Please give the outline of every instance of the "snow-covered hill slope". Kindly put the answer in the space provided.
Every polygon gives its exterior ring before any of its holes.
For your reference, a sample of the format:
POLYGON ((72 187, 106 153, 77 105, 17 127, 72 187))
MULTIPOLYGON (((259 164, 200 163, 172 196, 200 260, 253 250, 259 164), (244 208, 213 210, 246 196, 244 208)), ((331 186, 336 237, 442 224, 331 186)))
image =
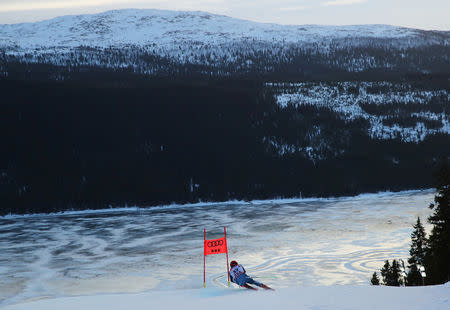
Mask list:
MULTIPOLYGON (((318 83, 311 82, 303 83, 267 83, 266 86, 272 89, 280 106, 285 108, 289 103, 295 106, 304 105, 326 106, 338 114, 343 120, 351 120, 361 118, 369 122, 368 134, 375 139, 392 139, 399 138, 403 141, 417 143, 424 140, 428 136, 440 133, 450 135, 450 116, 445 107, 449 105, 450 95, 447 90, 418 90, 405 83, 377 82, 350 82, 318 83)), ((291 146, 283 148, 287 150, 295 150, 299 148, 291 146)))
POLYGON ((136 294, 123 294, 69 297, 54 299, 44 299, 28 303, 24 303, 6 307, 5 310, 13 310, 32 309, 36 310, 69 309, 131 309, 135 310, 144 309, 179 309, 190 310, 213 309, 217 310, 234 308, 239 309, 263 309, 328 310, 342 309, 353 310, 373 310, 377 309, 390 310, 421 310, 425 309, 444 310, 449 309, 449 299, 450 287, 448 283, 444 285, 421 287, 404 287, 400 288, 390 287, 346 286, 314 287, 304 287, 285 289, 273 292, 254 292, 241 289, 209 288, 204 289, 155 292, 136 294))
POLYGON ((244 41, 249 43, 262 42, 272 43, 277 42, 285 44, 300 44, 306 47, 312 44, 319 45, 326 49, 330 44, 355 44, 364 43, 368 39, 378 38, 385 40, 396 40, 396 45, 411 46, 430 44, 443 44, 448 45, 450 41, 450 32, 427 31, 383 25, 345 26, 320 26, 314 25, 290 26, 252 22, 203 12, 192 12, 129 9, 123 10, 108 11, 100 14, 88 15, 64 16, 39 22, 7 25, 0 25, 0 47, 10 49, 14 48, 18 52, 29 52, 35 50, 49 50, 82 46, 99 47, 121 47, 133 45, 158 47, 171 52, 180 45, 188 45, 195 49, 195 44, 218 46, 244 41))
POLYGON ((7 70, 1 64, 13 62, 32 63, 48 63, 63 67, 95 66, 114 69, 127 68, 139 73, 151 75, 161 74, 170 75, 188 71, 192 73, 193 67, 175 68, 180 65, 207 66, 195 69, 201 75, 226 76, 251 72, 263 73, 280 72, 294 72, 302 74, 323 69, 356 72, 373 69, 427 72, 445 70, 449 61, 450 31, 429 31, 384 25, 334 26, 302 25, 282 25, 252 22, 203 12, 190 12, 128 9, 111 11, 92 15, 64 16, 40 22, 5 25, 0 26, 0 75, 8 76, 7 70))

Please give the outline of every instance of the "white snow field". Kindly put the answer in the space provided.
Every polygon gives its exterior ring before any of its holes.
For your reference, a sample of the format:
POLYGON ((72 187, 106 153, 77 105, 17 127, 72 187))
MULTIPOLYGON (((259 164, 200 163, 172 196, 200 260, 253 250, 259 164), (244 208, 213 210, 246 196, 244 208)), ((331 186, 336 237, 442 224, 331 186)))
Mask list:
POLYGON ((393 193, 366 194, 355 197, 320 199, 299 199, 188 205, 73 212, 46 215, 42 214, 25 216, 11 215, 0 218, 0 309, 155 309, 159 307, 166 309, 246 308, 269 309, 280 307, 292 309, 449 309, 450 285, 415 288, 370 287, 369 281, 373 271, 379 271, 386 259, 405 259, 409 256, 410 236, 413 225, 419 215, 424 224, 431 211, 428 207, 433 200, 434 190, 393 193), (203 288, 203 228, 206 228, 208 240, 223 237, 223 226, 227 227, 230 260, 235 259, 244 265, 251 276, 275 288, 275 292, 253 292, 227 285, 225 255, 211 255, 206 258, 206 289, 203 288))
POLYGON ((220 310, 241 309, 256 309, 260 310, 271 309, 322 310, 397 310, 401 309, 416 310, 446 310, 450 309, 450 282, 445 285, 436 286, 396 288, 390 287, 348 286, 302 287, 281 289, 274 292, 254 292, 245 290, 217 288, 196 289, 135 294, 120 294, 70 297, 55 299, 48 299, 12 306, 7 306, 4 310, 52 310, 107 309, 111 310, 128 309, 138 310, 143 309, 178 309, 191 310, 214 309, 220 310))

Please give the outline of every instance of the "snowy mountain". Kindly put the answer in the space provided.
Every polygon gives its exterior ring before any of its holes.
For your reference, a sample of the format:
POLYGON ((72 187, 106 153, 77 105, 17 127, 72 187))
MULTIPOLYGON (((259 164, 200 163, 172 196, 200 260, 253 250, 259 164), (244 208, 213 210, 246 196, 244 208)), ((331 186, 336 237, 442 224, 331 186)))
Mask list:
MULTIPOLYGON (((450 31, 429 31, 384 25, 334 26, 302 25, 282 25, 252 22, 203 12, 191 12, 126 9, 91 15, 64 16, 40 22, 8 25, 0 25, 0 76, 21 79, 27 74, 31 77, 57 80, 74 79, 76 73, 90 74, 92 67, 109 70, 155 76, 215 78, 245 76, 266 81, 265 89, 272 93, 281 110, 291 111, 296 117, 291 125, 298 129, 302 123, 303 107, 327 108, 337 115, 344 127, 356 122, 371 139, 394 140, 419 143, 432 136, 447 136, 450 132, 448 77, 450 70, 450 31), (438 74, 441 82, 429 81, 433 86, 404 83, 404 78, 410 74, 419 75, 425 73, 438 74), (359 77, 352 73, 362 73, 359 77)), ((284 127, 284 134, 265 135, 260 142, 268 149, 281 156, 300 153, 306 158, 316 161, 341 156, 350 147, 347 142, 331 147, 334 142, 325 128, 327 122, 322 122, 298 132, 295 139, 289 138, 290 127, 282 123, 276 125, 284 127)))
POLYGON ((241 41, 278 42, 299 44, 321 44, 325 46, 333 41, 349 41, 366 38, 401 39, 405 46, 414 46, 426 44, 450 44, 450 32, 427 31, 383 25, 345 26, 319 26, 313 25, 293 26, 286 26, 254 22, 201 12, 188 12, 128 9, 111 11, 92 15, 65 16, 39 22, 8 25, 0 25, 0 39, 5 47, 17 46, 19 50, 28 51, 35 49, 70 48, 79 46, 102 47, 121 47, 130 45, 147 46, 155 44, 166 49, 170 49, 181 44, 186 44, 195 42, 203 44, 218 45, 241 41))
MULTIPOLYGON (((143 55, 168 59, 180 63, 209 65, 216 68, 231 63, 237 66, 234 71, 240 71, 258 67, 258 71, 276 71, 273 63, 292 62, 296 57, 308 54, 319 54, 325 57, 327 64, 343 68, 349 71, 358 71, 375 67, 391 67, 389 63, 381 62, 375 56, 364 53, 350 62, 344 59, 337 61, 334 56, 336 51, 351 48, 366 48, 403 50, 399 57, 406 58, 404 49, 417 48, 427 46, 438 46, 448 48, 450 44, 450 32, 429 31, 384 25, 366 25, 354 26, 282 25, 252 22, 203 12, 193 12, 127 9, 111 11, 92 15, 63 16, 41 22, 6 25, 0 25, 0 49, 7 55, 22 56, 26 62, 48 62, 60 65, 97 65, 116 68, 132 65, 139 71, 145 73, 155 73, 155 65, 143 67, 139 58, 143 55), (126 56, 117 56, 118 50, 126 56), (104 56, 105 48, 109 54, 104 56)), ((442 57, 448 60, 448 55, 442 57)))

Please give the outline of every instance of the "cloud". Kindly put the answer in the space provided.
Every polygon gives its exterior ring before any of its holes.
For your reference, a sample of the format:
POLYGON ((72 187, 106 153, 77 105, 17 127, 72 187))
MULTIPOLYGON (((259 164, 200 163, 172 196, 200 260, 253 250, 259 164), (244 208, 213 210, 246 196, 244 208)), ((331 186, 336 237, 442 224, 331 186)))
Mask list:
POLYGON ((361 3, 368 1, 366 0, 332 0, 334 1, 329 1, 322 4, 322 6, 332 6, 345 5, 349 5, 361 3))

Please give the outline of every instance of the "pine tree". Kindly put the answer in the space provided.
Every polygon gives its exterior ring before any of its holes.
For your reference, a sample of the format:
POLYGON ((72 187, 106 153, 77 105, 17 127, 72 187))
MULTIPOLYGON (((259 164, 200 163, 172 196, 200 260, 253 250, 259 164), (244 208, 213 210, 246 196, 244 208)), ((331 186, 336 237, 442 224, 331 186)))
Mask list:
POLYGON ((435 212, 428 218, 428 222, 433 225, 431 233, 428 240, 428 245, 424 264, 427 275, 427 283, 432 284, 441 284, 450 281, 450 195, 450 173, 447 161, 444 160, 435 174, 436 186, 437 191, 434 199, 435 203, 429 206, 435 212))
POLYGON ((380 285, 380 281, 376 272, 374 272, 371 280, 371 284, 374 285, 380 285))
POLYGON ((419 270, 416 264, 411 264, 413 265, 410 265, 406 280, 406 285, 409 286, 419 286, 424 284, 423 279, 419 270))
POLYGON ((421 222, 419 216, 415 225, 413 226, 414 230, 411 235, 411 247, 409 252, 411 257, 407 260, 409 264, 416 264, 423 265, 426 251, 426 247, 427 243, 425 230, 421 222))
POLYGON ((413 226, 414 230, 411 235, 411 240, 410 257, 408 260, 409 265, 408 266, 409 270, 406 279, 406 285, 411 286, 417 286, 423 284, 423 280, 421 274, 417 265, 423 265, 425 257, 426 251, 426 247, 427 243, 425 230, 419 218, 417 218, 417 223, 413 226))
POLYGON ((394 259, 391 266, 388 260, 386 260, 384 265, 382 269, 381 268, 381 273, 383 281, 383 284, 387 286, 399 286, 403 284, 403 280, 401 278, 401 270, 400 265, 397 260, 394 259))
POLYGON ((390 273, 390 286, 400 286, 403 284, 403 280, 401 278, 401 272, 400 265, 398 261, 394 259, 391 266, 390 273))
POLYGON ((381 274, 384 286, 385 285, 389 285, 390 278, 390 274, 391 268, 390 264, 388 260, 386 260, 384 265, 382 269, 381 270, 381 274))

